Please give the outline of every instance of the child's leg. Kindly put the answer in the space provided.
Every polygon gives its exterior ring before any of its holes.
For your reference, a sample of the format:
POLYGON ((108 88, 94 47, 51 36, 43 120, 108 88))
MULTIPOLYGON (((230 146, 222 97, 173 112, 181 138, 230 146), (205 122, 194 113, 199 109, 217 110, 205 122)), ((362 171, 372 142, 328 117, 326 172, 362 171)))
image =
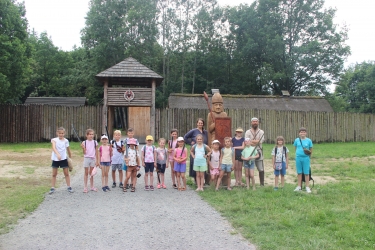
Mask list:
POLYGON ((301 189, 302 185, 302 174, 298 174, 298 187, 300 187, 301 189))
POLYGON ((255 182, 254 173, 254 169, 250 169, 249 172, 250 170, 250 176, 252 183, 252 187, 254 191, 255 189, 255 182))
POLYGON ((231 190, 231 172, 227 172, 226 175, 227 173, 227 189, 230 190, 231 190))
POLYGON ((116 183, 116 168, 114 171, 112 168, 112 177, 113 183, 116 183))
POLYGON ((148 186, 148 178, 149 172, 146 172, 144 178, 145 186, 148 186))
POLYGON ((153 175, 153 171, 151 171, 149 172, 150 180, 150 184, 148 185, 153 186, 153 182, 154 178, 153 175))
POLYGON ((205 178, 204 179, 205 175, 204 176, 205 172, 200 172, 200 190, 204 191, 203 190, 203 189, 205 178))
POLYGON ((213 184, 215 184, 215 178, 216 178, 214 174, 209 175, 211 176, 211 184, 210 182, 211 186, 213 184))
POLYGON ((281 187, 284 187, 284 175, 281 175, 281 187))
POLYGON ((245 169, 245 175, 247 188, 249 189, 250 185, 250 169, 246 168, 245 169))
MULTIPOLYGON (((132 183, 133 183, 133 179, 132 172, 128 171, 126 171, 126 174, 125 183, 128 183, 130 178, 132 179, 132 183)), ((126 186, 124 186, 124 190, 126 190, 126 186)))
POLYGON ((175 185, 176 185, 176 175, 177 175, 175 171, 174 170, 174 161, 169 161, 169 163, 171 168, 171 172, 172 184, 175 185))
POLYGON ((182 182, 183 184, 183 188, 187 189, 186 188, 186 180, 185 173, 181 173, 182 182))
POLYGON ((119 182, 122 183, 123 183, 123 172, 120 168, 120 170, 118 170, 119 176, 119 182))
POLYGON ((196 171, 196 181, 197 187, 196 191, 199 191, 200 189, 200 182, 201 184, 200 178, 201 180, 200 176, 200 172, 198 171, 196 171))
POLYGON ((275 176, 275 182, 274 186, 277 187, 278 187, 278 177, 280 176, 276 175, 275 176))
POLYGON ((180 182, 181 178, 181 173, 180 172, 176 172, 177 176, 176 180, 177 182, 177 187, 180 188, 181 186, 181 180, 180 182))
POLYGON ((85 167, 84 170, 84 188, 87 189, 88 176, 89 172, 89 167, 85 167))
POLYGON ((164 173, 160 173, 160 175, 161 183, 164 184, 165 183, 164 180, 164 173))
MULTIPOLYGON (((305 173, 305 185, 307 189, 309 186, 309 175, 308 174, 306 175, 305 173)), ((301 186, 302 184, 302 174, 301 176, 301 186)))
POLYGON ((68 170, 68 167, 64 167, 66 168, 63 168, 63 171, 65 178, 67 186, 70 187, 70 178, 68 170))
MULTIPOLYGON (((93 172, 94 167, 90 167, 89 171, 90 173, 90 187, 93 188, 94 186, 94 178, 95 177, 91 176, 92 170, 93 172)), ((87 181, 86 183, 86 188, 87 186, 87 181)))
POLYGON ((220 172, 217 182, 216 187, 216 191, 218 189, 221 183, 223 176, 225 172, 224 170, 220 170, 220 172))
POLYGON ((137 168, 135 168, 131 173, 131 183, 134 188, 136 187, 137 181, 137 175, 136 177, 137 173, 137 168))
POLYGON ((58 171, 58 168, 52 168, 52 174, 51 187, 55 187, 56 179, 58 171))
POLYGON ((241 174, 241 169, 242 171, 240 163, 238 160, 235 160, 234 170, 235 180, 236 185, 241 183, 242 182, 241 177, 242 177, 241 174))
POLYGON ((105 187, 105 166, 102 166, 101 164, 101 170, 102 174, 101 178, 102 184, 102 188, 105 187))

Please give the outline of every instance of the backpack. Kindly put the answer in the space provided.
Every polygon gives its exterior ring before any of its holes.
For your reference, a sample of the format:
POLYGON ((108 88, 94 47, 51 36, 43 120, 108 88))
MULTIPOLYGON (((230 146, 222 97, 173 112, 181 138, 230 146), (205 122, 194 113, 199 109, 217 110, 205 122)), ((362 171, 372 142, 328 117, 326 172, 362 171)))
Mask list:
MULTIPOLYGON (((95 151, 98 145, 97 141, 95 140, 94 139, 95 151)), ((86 142, 87 140, 84 141, 85 149, 86 147, 86 142)))
MULTIPOLYGON (((208 146, 206 144, 202 144, 204 145, 205 155, 209 154, 208 153, 207 148, 208 146)), ((195 150, 196 144, 194 144, 191 149, 191 151, 195 153, 195 150)))

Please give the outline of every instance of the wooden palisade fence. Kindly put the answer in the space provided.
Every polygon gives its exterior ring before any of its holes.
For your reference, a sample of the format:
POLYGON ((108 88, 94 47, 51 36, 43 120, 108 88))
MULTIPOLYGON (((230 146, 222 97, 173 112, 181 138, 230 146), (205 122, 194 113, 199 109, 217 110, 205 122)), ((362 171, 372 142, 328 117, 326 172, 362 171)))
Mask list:
MULTIPOLYGON (((283 135, 287 143, 291 143, 298 134, 298 128, 304 125, 308 130, 308 135, 315 143, 324 142, 374 141, 375 141, 375 115, 370 114, 352 113, 283 111, 248 109, 226 109, 228 116, 232 117, 232 134, 239 125, 245 130, 249 129, 251 117, 258 117, 260 121, 260 126, 265 132, 266 142, 273 143, 277 135, 283 135)), ((102 130, 102 106, 93 106, 73 107, 42 105, 0 105, 0 112, 2 117, 0 121, 0 142, 37 142, 48 141, 55 136, 56 128, 62 126, 66 129, 66 138, 77 141, 71 128, 72 123, 82 139, 87 128, 93 128, 99 135, 102 130)), ((184 135, 189 130, 196 127, 196 119, 200 117, 206 120, 208 111, 204 109, 156 109, 156 116, 155 139, 162 137, 169 138, 171 128, 177 128, 180 135, 184 135)))

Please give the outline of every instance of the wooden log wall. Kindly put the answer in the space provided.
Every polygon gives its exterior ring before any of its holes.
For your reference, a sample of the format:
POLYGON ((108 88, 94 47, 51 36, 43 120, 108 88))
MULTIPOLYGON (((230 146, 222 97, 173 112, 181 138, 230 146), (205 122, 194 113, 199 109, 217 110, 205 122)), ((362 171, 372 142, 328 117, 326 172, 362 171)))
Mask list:
POLYGON ((66 138, 70 140, 77 141, 72 129, 72 124, 73 124, 81 139, 85 138, 85 132, 87 128, 93 128, 98 135, 99 136, 102 129, 101 121, 102 115, 102 106, 94 106, 72 107, 61 106, 39 105, 0 105, 0 112, 2 115, 2 119, 0 119, 0 142, 10 142, 14 143, 21 142, 40 142, 47 141, 56 136, 56 129, 59 127, 64 127, 66 131, 66 138))
MULTIPOLYGON (((288 111, 260 110, 255 109, 226 109, 228 116, 232 118, 232 134, 237 127, 242 127, 245 131, 250 128, 250 121, 252 117, 256 117, 260 119, 260 128, 265 131, 265 139, 267 143, 274 143, 277 136, 283 135, 287 143, 292 143, 298 135, 298 129, 303 126, 307 128, 309 137, 316 143, 323 142, 340 142, 363 141, 375 141, 375 115, 370 114, 354 113, 316 112, 288 111)), ((182 136, 191 129, 196 127, 196 119, 200 117, 207 121, 208 110, 195 109, 167 109, 163 110, 157 110, 156 134, 156 138, 163 137, 169 138, 171 128, 177 128, 179 131, 179 135, 182 136)))

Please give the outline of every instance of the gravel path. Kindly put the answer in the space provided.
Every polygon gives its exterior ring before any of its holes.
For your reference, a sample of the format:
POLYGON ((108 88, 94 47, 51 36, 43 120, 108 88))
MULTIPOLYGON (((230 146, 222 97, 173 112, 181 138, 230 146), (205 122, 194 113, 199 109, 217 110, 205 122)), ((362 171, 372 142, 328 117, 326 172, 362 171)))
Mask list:
MULTIPOLYGON (((197 195, 195 191, 189 189, 183 192, 171 188, 170 172, 168 167, 166 174, 166 181, 167 189, 156 189, 152 192, 143 190, 144 185, 143 174, 138 180, 136 193, 123 193, 118 187, 107 193, 100 191, 83 194, 83 169, 78 171, 71 181, 75 193, 71 194, 67 192, 65 184, 52 195, 46 194, 45 200, 38 209, 25 219, 21 220, 10 233, 0 236, 0 249, 124 249, 237 249, 255 249, 255 247, 238 234, 230 234, 236 232, 223 217, 197 195)), ((98 190, 101 182, 99 170, 94 182, 98 190)), ((111 177, 108 178, 111 184, 111 177)))

